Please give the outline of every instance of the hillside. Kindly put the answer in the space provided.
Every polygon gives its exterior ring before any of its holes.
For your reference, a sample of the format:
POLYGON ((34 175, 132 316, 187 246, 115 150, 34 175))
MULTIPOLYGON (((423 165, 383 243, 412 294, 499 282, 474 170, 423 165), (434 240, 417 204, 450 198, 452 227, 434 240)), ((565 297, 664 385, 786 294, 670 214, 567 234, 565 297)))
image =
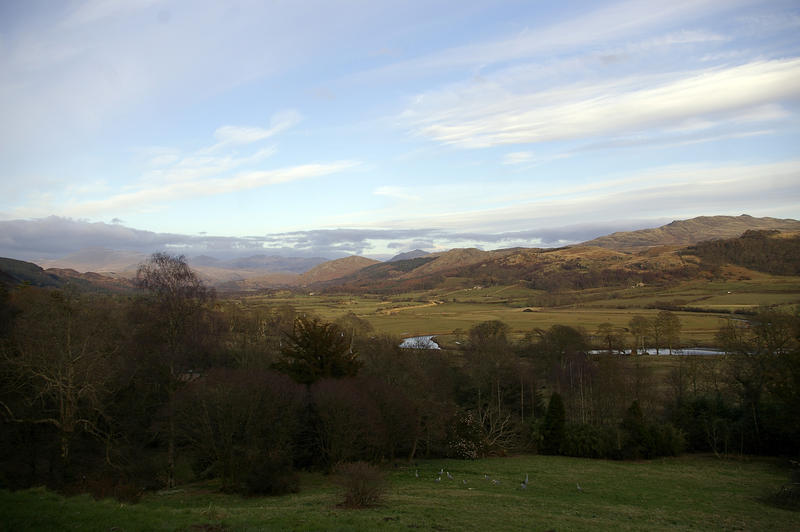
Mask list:
POLYGON ((8 258, 0 258, 0 284, 10 287, 24 284, 41 287, 52 288, 62 288, 68 285, 75 287, 81 290, 107 292, 124 291, 129 289, 133 286, 129 280, 92 272, 82 273, 69 269, 50 268, 46 270, 35 264, 8 258))
POLYGON ((379 261, 358 256, 351 256, 322 263, 301 275, 298 280, 298 284, 302 286, 312 285, 318 283, 322 283, 350 275, 371 265, 380 264, 379 261))
POLYGON ((732 264, 767 273, 792 274, 797 270, 797 239, 783 233, 772 232, 766 235, 760 232, 762 227, 800 228, 800 221, 769 218, 755 218, 744 215, 739 217, 717 216, 674 222, 660 228, 614 234, 576 246, 552 249, 518 248, 489 251, 474 249, 457 249, 413 259, 377 264, 317 286, 328 290, 362 292, 404 291, 444 286, 461 287, 522 283, 529 288, 551 291, 576 290, 606 286, 619 286, 670 282, 695 278, 710 278, 718 275, 720 264, 732 264), (731 241, 726 241, 724 253, 714 243, 731 234, 735 235, 731 241))
POLYGON ((104 248, 86 248, 60 258, 41 262, 42 268, 51 268, 70 269, 79 272, 115 273, 130 278, 134 277, 137 266, 146 260, 148 255, 140 252, 115 250, 104 248))
POLYGON ((416 249, 408 252, 401 253, 387 260, 386 262, 392 262, 417 258, 426 256, 431 254, 420 249, 416 249))
POLYGON ((675 221, 662 227, 626 232, 618 232, 583 243, 582 245, 595 246, 622 251, 632 252, 655 246, 672 246, 685 247, 703 241, 719 239, 735 238, 750 230, 800 231, 800 221, 791 219, 757 218, 747 215, 739 216, 705 216, 675 221))
POLYGON ((21 284, 29 284, 34 286, 47 287, 60 287, 66 284, 64 280, 52 273, 45 272, 41 267, 33 263, 7 258, 0 258, 0 284, 8 286, 13 286, 21 284))

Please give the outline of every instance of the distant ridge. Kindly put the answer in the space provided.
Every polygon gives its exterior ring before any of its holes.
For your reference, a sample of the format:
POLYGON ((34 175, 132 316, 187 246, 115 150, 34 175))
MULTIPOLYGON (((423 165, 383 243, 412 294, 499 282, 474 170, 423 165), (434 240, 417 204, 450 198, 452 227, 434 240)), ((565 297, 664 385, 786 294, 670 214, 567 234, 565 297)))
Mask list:
POLYGON ((329 281, 345 277, 372 265, 381 263, 376 260, 358 256, 350 256, 322 263, 301 275, 297 282, 302 286, 329 281))
POLYGON ((418 258, 430 255, 430 253, 419 249, 416 249, 408 252, 401 253, 387 260, 386 262, 393 262, 418 258))
MULTIPOLYGON (((115 250, 104 248, 85 248, 58 259, 42 261, 41 266, 45 268, 55 268, 70 269, 80 272, 116 273, 124 275, 126 271, 134 273, 138 265, 146 260, 148 255, 140 252, 115 250)), ((128 276, 133 276, 129 272, 128 276)))
POLYGON ((656 246, 674 246, 683 247, 696 244, 703 241, 721 239, 735 238, 750 230, 800 231, 800 221, 791 219, 780 219, 767 217, 757 218, 745 214, 738 216, 703 216, 685 220, 677 220, 661 227, 627 232, 618 232, 583 243, 582 246, 596 246, 619 251, 633 252, 656 246))

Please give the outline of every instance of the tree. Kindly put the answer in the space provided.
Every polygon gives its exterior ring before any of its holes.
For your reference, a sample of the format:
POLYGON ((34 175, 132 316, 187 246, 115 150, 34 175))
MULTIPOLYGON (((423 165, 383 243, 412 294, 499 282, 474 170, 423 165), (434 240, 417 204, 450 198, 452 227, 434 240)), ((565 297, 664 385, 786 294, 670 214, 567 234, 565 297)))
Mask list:
POLYGON ((548 405, 542 430, 543 442, 543 450, 545 454, 559 454, 565 431, 565 411, 563 402, 560 394, 556 392, 551 395, 548 405))
POLYGON ((653 335, 656 345, 657 354, 659 354, 658 350, 660 346, 665 344, 668 348, 671 356, 673 348, 678 346, 680 339, 681 323, 679 317, 675 314, 666 310, 661 310, 651 324, 653 335))
POLYGON ((629 326, 630 332, 634 339, 634 350, 645 354, 645 341, 651 328, 650 320, 643 316, 639 315, 634 315, 629 322, 629 326))
MULTIPOLYGON (((159 357, 158 363, 167 369, 167 392, 170 399, 183 381, 183 375, 190 371, 198 369, 203 364, 199 357, 202 352, 200 346, 207 338, 206 333, 209 327, 208 319, 208 305, 214 298, 214 292, 206 287, 195 272, 189 266, 184 256, 174 256, 164 253, 155 253, 144 263, 138 266, 135 283, 150 296, 145 302, 148 312, 145 319, 149 321, 147 331, 159 357)), ((174 486, 176 432, 174 414, 170 404, 167 414, 168 475, 167 483, 170 488, 174 486)))
POLYGON ((221 369, 215 369, 184 387, 176 395, 177 428, 179 436, 195 451, 197 465, 221 478, 223 489, 249 493, 280 493, 296 486, 291 472, 293 444, 299 429, 305 389, 284 375, 257 369, 221 369))
POLYGON ((13 325, 10 342, 2 352, 3 369, 8 378, 0 406, 4 416, 9 422, 51 426, 56 431, 62 465, 69 465, 73 440, 79 435, 88 434, 102 439, 106 438, 104 414, 106 398, 111 394, 110 386, 114 369, 113 359, 116 349, 112 340, 116 325, 108 302, 99 298, 87 303, 71 292, 41 290, 28 287, 17 294, 15 305, 20 311, 13 325))
POLYGON ((613 323, 605 322, 599 325, 595 335, 597 335, 609 354, 613 354, 615 352, 620 352, 623 350, 622 345, 622 339, 619 333, 614 328, 613 323))
POLYGON ((356 375, 362 364, 356 351, 351 348, 350 337, 335 324, 322 322, 318 319, 301 316, 295 320, 293 332, 286 335, 286 341, 281 350, 281 359, 272 366, 276 369, 288 375, 301 384, 311 384, 324 377, 340 378, 356 375))

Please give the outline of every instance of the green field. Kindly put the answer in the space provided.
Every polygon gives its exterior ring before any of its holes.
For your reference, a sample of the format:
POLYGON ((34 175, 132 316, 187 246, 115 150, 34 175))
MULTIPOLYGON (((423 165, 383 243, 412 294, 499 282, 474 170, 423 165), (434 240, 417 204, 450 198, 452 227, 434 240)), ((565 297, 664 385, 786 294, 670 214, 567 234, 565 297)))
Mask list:
POLYGON ((759 275, 756 279, 730 281, 693 281, 667 287, 647 286, 618 289, 593 289, 554 295, 516 285, 419 291, 393 295, 293 294, 286 292, 268 296, 250 296, 241 300, 248 309, 288 304, 303 312, 309 312, 331 321, 349 312, 370 322, 377 331, 404 337, 435 334, 446 343, 453 340, 453 333, 458 330, 467 331, 475 324, 487 320, 501 320, 509 325, 511 336, 517 338, 536 328, 546 329, 555 324, 581 326, 591 333, 603 322, 609 322, 621 330, 626 328, 632 316, 639 314, 651 318, 663 307, 685 308, 702 312, 677 312, 682 322, 681 341, 683 345, 712 345, 715 333, 733 311, 752 310, 762 305, 786 308, 800 304, 800 277, 759 275))
POLYGON ((761 498, 776 491, 788 478, 775 462, 757 459, 733 461, 698 455, 638 462, 617 462, 546 456, 524 456, 467 461, 446 460, 422 461, 413 466, 386 467, 390 486, 383 505, 372 509, 349 510, 338 507, 341 496, 329 477, 304 472, 299 493, 287 496, 246 498, 218 493, 210 485, 190 485, 166 492, 146 494, 138 505, 128 505, 109 500, 97 502, 85 495, 65 498, 40 488, 12 493, 0 491, 0 529, 11 531, 46 530, 122 531, 223 530, 553 530, 797 530, 800 526, 799 513, 768 506, 761 498), (453 474, 455 480, 434 481, 441 467, 453 474), (531 479, 527 490, 518 487, 526 472, 531 479), (498 485, 484 479, 485 473, 500 481, 498 485))

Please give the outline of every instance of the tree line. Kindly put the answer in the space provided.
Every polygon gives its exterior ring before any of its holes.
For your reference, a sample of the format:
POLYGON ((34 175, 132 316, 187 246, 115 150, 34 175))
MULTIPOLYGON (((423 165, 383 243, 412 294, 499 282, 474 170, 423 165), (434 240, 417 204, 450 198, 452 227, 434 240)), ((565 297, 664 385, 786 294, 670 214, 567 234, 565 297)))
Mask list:
MULTIPOLYGON (((62 489, 90 489, 92 485, 154 489, 194 479, 217 478, 225 490, 244 493, 283 493, 296 490, 298 469, 330 470, 342 463, 364 460, 375 462, 444 456, 472 459, 523 451, 623 459, 676 454, 686 449, 719 453, 797 454, 800 435, 796 413, 800 403, 800 328, 797 314, 764 311, 748 322, 729 321, 719 330, 719 341, 730 355, 709 358, 683 357, 667 376, 657 375, 643 357, 619 356, 625 333, 605 323, 593 333, 562 325, 533 330, 519 341, 511 341, 507 324, 497 321, 480 322, 464 333, 460 348, 449 350, 401 349, 397 338, 375 333, 367 321, 346 313, 332 324, 285 306, 252 309, 235 300, 218 300, 181 258, 157 253, 138 269, 138 296, 103 296, 25 287, 0 292, 0 411, 2 420, 0 482, 5 488, 43 484, 62 489)), ((681 321, 665 310, 653 318, 633 317, 628 332, 635 347, 675 348, 681 321)))

